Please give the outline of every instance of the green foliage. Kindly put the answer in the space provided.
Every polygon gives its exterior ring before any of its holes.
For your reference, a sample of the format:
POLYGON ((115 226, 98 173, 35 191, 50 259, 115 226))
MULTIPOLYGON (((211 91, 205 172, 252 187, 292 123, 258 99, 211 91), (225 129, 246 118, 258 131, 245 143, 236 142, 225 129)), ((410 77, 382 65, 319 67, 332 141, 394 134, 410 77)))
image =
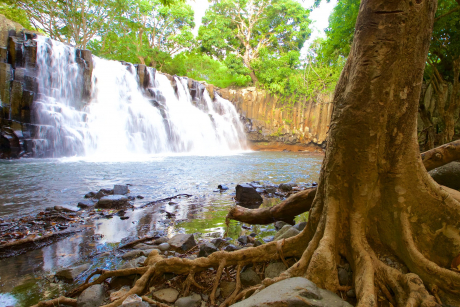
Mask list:
POLYGON ((159 0, 132 0, 124 2, 124 9, 123 14, 114 17, 112 23, 104 25, 100 40, 94 40, 90 45, 90 49, 97 55, 116 60, 122 60, 134 63, 140 63, 156 67, 160 66, 174 54, 184 49, 190 49, 194 44, 194 38, 191 30, 194 26, 194 14, 192 9, 189 5, 181 4, 172 4, 168 6, 164 6, 159 0))
MULTIPOLYGON (((275 57, 293 50, 299 51, 310 35, 309 21, 309 11, 301 6, 298 2, 291 0, 222 0, 213 2, 203 18, 203 24, 200 28, 198 38, 203 52, 221 59, 231 54, 242 59, 242 63, 251 71, 255 69, 252 65, 253 61, 261 57, 261 52, 271 53, 275 57)), ((258 82, 253 74, 253 81, 258 82)))
POLYGON ((8 1, 2 1, 4 0, 0 1, 0 13, 4 15, 7 18, 22 25, 25 28, 30 30, 34 28, 33 27, 30 22, 25 11, 17 7, 8 1))
POLYGON ((228 87, 233 85, 238 86, 246 86, 250 81, 250 77, 246 74, 239 74, 229 68, 223 63, 214 59, 207 55, 196 52, 185 52, 178 55, 166 63, 163 67, 162 71, 171 74, 182 75, 196 80, 205 81, 210 84, 212 84, 222 88, 228 87))

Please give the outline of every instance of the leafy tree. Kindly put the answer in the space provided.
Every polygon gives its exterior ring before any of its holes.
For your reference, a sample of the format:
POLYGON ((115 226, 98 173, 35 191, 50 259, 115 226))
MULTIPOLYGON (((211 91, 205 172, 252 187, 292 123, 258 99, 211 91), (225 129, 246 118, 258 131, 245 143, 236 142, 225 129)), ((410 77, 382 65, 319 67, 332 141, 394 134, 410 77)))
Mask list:
POLYGON ((229 54, 233 54, 241 58, 244 64, 250 71, 251 80, 256 84, 258 80, 252 62, 260 57, 263 49, 270 53, 277 54, 294 50, 300 50, 311 33, 308 27, 310 23, 308 10, 302 7, 298 2, 291 0, 224 0, 220 1, 212 1, 213 5, 207 10, 203 20, 203 24, 200 28, 198 38, 204 52, 222 59, 229 54))
POLYGON ((33 29, 33 27, 29 21, 28 17, 25 11, 19 8, 18 8, 8 1, 1 0, 0 3, 0 12, 7 18, 22 25, 23 26, 27 29, 33 29))
POLYGON ((112 59, 120 60, 156 66, 163 62, 168 58, 182 50, 191 48, 194 44, 194 38, 191 30, 194 26, 194 15, 192 9, 189 5, 181 4, 172 4, 168 6, 164 6, 159 0, 133 0, 125 2, 123 14, 115 17, 112 23, 103 25, 101 39, 96 41, 92 42, 91 47, 95 54, 112 59))

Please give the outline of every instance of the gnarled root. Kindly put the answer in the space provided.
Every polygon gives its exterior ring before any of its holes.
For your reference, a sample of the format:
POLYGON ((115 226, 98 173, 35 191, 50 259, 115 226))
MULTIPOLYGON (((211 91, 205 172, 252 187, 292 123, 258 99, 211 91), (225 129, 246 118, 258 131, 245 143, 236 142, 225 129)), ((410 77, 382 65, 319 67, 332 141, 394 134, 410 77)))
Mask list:
POLYGON ((77 306, 77 300, 75 299, 70 298, 62 296, 51 300, 39 302, 39 303, 31 307, 54 307, 62 305, 75 306, 77 306))
POLYGON ((460 140, 456 140, 458 141, 451 142, 438 147, 427 151, 421 154, 422 160, 427 171, 431 170, 446 164, 460 159, 460 140))

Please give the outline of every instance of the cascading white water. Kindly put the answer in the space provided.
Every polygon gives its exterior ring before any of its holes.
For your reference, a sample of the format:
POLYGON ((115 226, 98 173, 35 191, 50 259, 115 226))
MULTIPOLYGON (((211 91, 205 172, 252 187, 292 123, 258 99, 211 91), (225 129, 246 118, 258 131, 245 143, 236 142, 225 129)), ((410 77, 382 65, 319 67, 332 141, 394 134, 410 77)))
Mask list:
POLYGON ((164 75, 148 69, 150 83, 146 89, 141 89, 135 65, 106 60, 93 56, 92 87, 91 97, 85 98, 83 94, 84 86, 83 70, 75 55, 76 49, 48 39, 39 38, 37 56, 38 68, 39 98, 36 102, 37 122, 43 130, 39 137, 45 140, 55 156, 84 156, 99 160, 127 160, 136 157, 157 154, 182 153, 201 154, 223 154, 246 149, 245 133, 234 106, 228 101, 217 96, 212 100, 205 89, 199 99, 190 95, 187 78, 174 77, 176 90, 172 85, 170 80, 164 75))

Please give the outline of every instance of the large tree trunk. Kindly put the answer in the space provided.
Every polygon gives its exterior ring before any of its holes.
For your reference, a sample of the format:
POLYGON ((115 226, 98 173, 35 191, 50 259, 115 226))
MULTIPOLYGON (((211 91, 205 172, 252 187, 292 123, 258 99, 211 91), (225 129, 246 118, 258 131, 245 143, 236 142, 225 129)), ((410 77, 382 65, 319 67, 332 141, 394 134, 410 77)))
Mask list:
POLYGON ((416 118, 423 73, 431 36, 433 19, 437 4, 435 0, 408 0, 402 1, 362 0, 353 45, 345 67, 336 88, 333 113, 326 154, 322 167, 319 185, 306 230, 311 240, 297 268, 290 270, 295 275, 304 272, 306 276, 321 287, 334 291, 339 289, 337 266, 339 257, 347 258, 353 268, 355 287, 360 306, 377 306, 376 284, 384 294, 394 293, 396 304, 400 306, 437 306, 436 301, 423 286, 437 285, 445 299, 457 303, 460 290, 460 274, 449 270, 450 263, 460 250, 460 236, 459 232, 460 210, 459 204, 429 176, 421 160, 416 135, 416 118), (380 261, 381 255, 393 255, 408 267, 412 274, 403 274, 380 261))

